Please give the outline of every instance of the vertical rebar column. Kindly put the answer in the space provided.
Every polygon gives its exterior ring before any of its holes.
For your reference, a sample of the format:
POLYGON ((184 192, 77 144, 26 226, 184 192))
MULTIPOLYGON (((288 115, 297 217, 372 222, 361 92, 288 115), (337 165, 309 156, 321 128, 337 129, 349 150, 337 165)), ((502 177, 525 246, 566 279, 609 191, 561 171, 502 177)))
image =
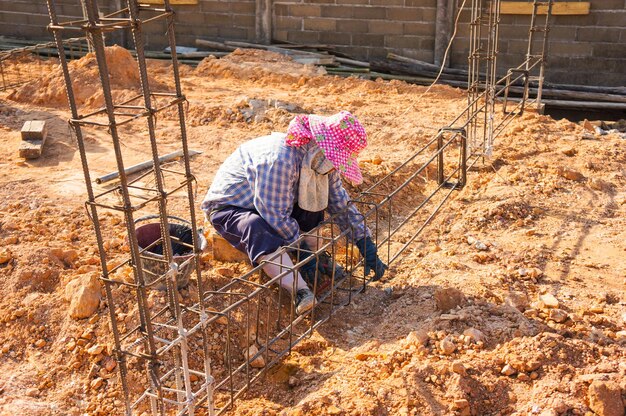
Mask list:
MULTIPOLYGON (((201 251, 198 239, 198 231, 196 220, 196 212, 194 203, 194 194, 193 181, 195 178, 192 173, 189 160, 190 158, 185 119, 184 104, 185 97, 182 92, 178 61, 176 50, 176 43, 174 27, 174 13, 169 0, 164 0, 165 9, 168 14, 166 18, 167 34, 169 44, 172 58, 172 68, 174 80, 176 98, 179 99, 177 103, 178 124, 180 126, 184 168, 187 184, 186 189, 189 202, 190 200, 189 209, 193 240, 193 249, 197 258, 200 255, 201 251)), ((211 366, 208 347, 208 337, 206 327, 202 326, 201 331, 204 358, 203 362, 206 380, 205 385, 206 386, 207 406, 209 416, 214 415, 213 394, 212 388, 213 382, 211 374, 211 366)), ((205 287, 200 268, 200 262, 195 260, 195 269, 198 287, 199 301, 198 307, 201 315, 200 320, 206 320, 207 319, 203 293, 205 292, 205 287)))
MULTIPOLYGON (((187 180, 187 192, 189 201, 194 201, 194 194, 193 181, 195 178, 191 172, 189 151, 185 119, 184 104, 183 100, 177 103, 177 110, 181 132, 181 140, 183 151, 183 158, 185 173, 187 180)), ((174 27, 174 15, 169 0, 165 0, 165 8, 167 12, 171 12, 166 19, 168 39, 172 57, 172 67, 175 84, 175 90, 177 98, 184 98, 182 92, 178 61, 176 51, 176 43, 174 27)), ((213 415, 212 390, 211 365, 209 356, 208 345, 208 339, 206 328, 202 327, 202 333, 205 373, 210 380, 206 382, 207 390, 206 394, 209 399, 207 405, 210 415, 213 415)), ((200 268, 200 262, 196 261, 195 266, 198 287, 199 299, 199 307, 201 311, 203 319, 206 319, 205 312, 204 297, 205 287, 200 268)), ((189 207, 192 227, 194 252, 199 255, 201 251, 198 239, 198 229, 196 223, 196 213, 195 206, 192 202, 189 207)))
POLYGON ((500 6, 501 0, 492 0, 487 3, 489 8, 488 23, 488 48, 486 60, 487 64, 487 78, 485 83, 486 101, 484 141, 484 151, 487 156, 491 156, 493 149, 493 137, 495 109, 495 93, 497 77, 496 73, 497 67, 498 44, 499 36, 500 6))
MULTIPOLYGON (((163 256, 167 264, 172 264, 173 260, 172 246, 170 237, 165 195, 165 190, 159 157, 155 128, 155 110, 152 105, 144 47, 144 41, 142 29, 142 23, 139 16, 139 6, 136 0, 129 0, 128 5, 133 41, 135 47, 142 95, 146 114, 146 121, 154 169, 154 178, 157 192, 159 196, 157 200, 162 244, 163 250, 163 256)), ((181 338, 179 345, 173 348, 180 349, 174 355, 175 370, 174 375, 176 386, 179 411, 183 410, 182 406, 183 398, 180 393, 184 388, 186 399, 191 397, 191 389, 187 357, 187 343, 184 328, 180 329, 180 316, 181 312, 176 293, 177 283, 176 277, 177 273, 173 271, 166 281, 167 297, 171 316, 179 327, 178 333, 181 338), (181 374, 181 367, 185 369, 184 374, 181 374)))
MULTIPOLYGON (((93 225, 99 251, 99 255, 107 302, 109 306, 109 312, 112 332, 114 337, 115 355, 120 374, 121 383, 126 405, 126 413, 130 414, 128 387, 126 376, 127 370, 125 357, 121 352, 120 334, 113 306, 114 304, 111 287, 108 281, 108 271, 106 257, 106 252, 104 248, 104 241, 100 227, 98 212, 95 203, 95 196, 90 175, 86 150, 82 130, 79 124, 70 122, 70 126, 76 136, 76 141, 81 159, 81 165, 83 170, 88 197, 87 204, 93 225)), ((51 29, 58 52, 59 60, 62 69, 72 120, 78 120, 79 116, 68 65, 56 11, 56 5, 54 0, 47 0, 47 5, 51 22, 51 29)))
MULTIPOLYGON (((146 361, 146 368, 152 387, 156 391, 157 399, 151 400, 152 413, 165 414, 162 389, 157 361, 156 346, 154 338, 154 329, 150 318, 144 277, 141 265, 141 257, 135 229, 133 212, 128 187, 128 180, 125 170, 120 139, 117 127, 114 105, 112 98, 108 67, 106 60, 104 40, 99 24, 99 12, 97 0, 81 0, 85 7, 88 17, 86 27, 87 32, 94 50, 100 77, 107 116, 109 123, 109 132, 111 136, 120 180, 120 188, 124 209, 124 214, 127 230, 135 280, 137 284, 137 300, 141 326, 146 333, 145 342, 147 352, 149 357, 146 361)), ((164 243, 164 251, 168 249, 164 243)))
POLYGON ((470 154, 490 155, 492 148, 494 124, 496 71, 498 47, 500 8, 500 0, 472 0, 470 19, 470 43, 468 59, 469 63, 468 80, 468 107, 467 111, 468 125, 468 146, 470 146, 470 154))
POLYGON ((86 18, 80 21, 58 22, 54 0, 48 0, 50 19, 49 29, 53 32, 63 71, 71 113, 70 123, 76 135, 87 187, 89 215, 94 224, 102 268, 101 279, 105 287, 115 347, 114 353, 118 362, 127 415, 144 412, 148 405, 151 415, 167 415, 174 409, 177 414, 193 415, 198 404, 206 401, 209 415, 213 414, 213 382, 207 344, 206 324, 209 319, 204 307, 203 285, 199 262, 199 257, 202 250, 196 220, 193 184, 195 180, 191 172, 184 116, 184 98, 181 88, 175 46, 173 12, 167 0, 163 9, 141 4, 135 0, 126 0, 127 8, 102 16, 97 0, 79 0, 86 18), (85 32, 93 48, 104 104, 100 110, 82 116, 76 102, 61 35, 62 31, 85 32), (132 30, 139 80, 140 94, 129 100, 116 104, 113 98, 105 47, 104 32, 128 29, 132 30), (118 194, 122 202, 106 203, 107 192, 97 194, 92 186, 82 129, 85 125, 106 127, 110 136, 119 176, 118 194), (143 141, 149 148, 153 164, 152 171, 147 173, 153 184, 149 189, 155 196, 149 202, 132 204, 140 198, 132 194, 137 187, 125 172, 121 143, 122 125, 142 118, 146 120, 147 141, 143 141), (172 63, 176 92, 154 92, 150 89, 147 63, 144 48, 143 25, 157 19, 167 19, 167 36, 172 49, 172 63), (111 209, 122 213, 128 237, 129 257, 124 264, 131 266, 134 278, 132 283, 112 277, 120 266, 107 267, 107 251, 105 247, 98 209, 111 209), (161 168, 156 127, 156 113, 177 105, 185 174, 161 168), (176 263, 167 208, 168 195, 186 188, 190 223, 193 245, 185 244, 193 250, 182 264, 176 263), (160 237, 150 245, 158 244, 162 249, 159 260, 149 257, 149 247, 139 247, 135 212, 140 209, 150 209, 148 204, 155 205, 159 214, 150 217, 159 218, 160 237), (130 288, 135 297, 135 305, 131 306, 136 312, 139 324, 131 329, 118 325, 119 318, 113 289, 121 285, 130 288), (196 269, 199 305, 184 307, 178 291, 182 270, 196 269), (146 381, 143 394, 139 395, 130 388, 126 361, 128 357, 145 366, 146 381), (198 333, 202 338, 202 357, 199 361, 204 365, 204 372, 191 370, 189 360, 189 338, 198 333), (148 301, 148 291, 158 290, 156 284, 165 284, 165 307, 152 311, 153 303, 148 301), (171 175, 185 178, 169 192, 166 181, 166 171, 171 175), (204 376, 204 381, 195 393, 191 380, 191 373, 204 376), (159 262, 164 270, 156 272, 143 261, 159 262), (171 100, 165 105, 160 105, 155 97, 171 100), (143 17, 144 12, 154 15, 143 17), (129 110, 137 112, 129 115, 129 110))
POLYGON ((541 99, 543 87, 545 66, 547 51, 553 0, 548 0, 544 1, 534 0, 529 31, 525 68, 528 70, 536 65, 536 59, 539 59, 539 75, 531 80, 536 80, 538 84, 536 101, 537 107, 537 111, 541 113, 543 110, 541 103, 541 99), (538 28, 537 23, 537 17, 540 12, 539 7, 546 6, 546 17, 542 28, 538 28), (543 38, 541 41, 541 49, 539 54, 535 53, 535 34, 538 32, 543 32, 543 38))
POLYGON ((542 92, 544 80, 544 75, 546 59, 548 43, 548 39, 550 28, 550 23, 552 10, 553 0, 548 0, 547 3, 546 19, 545 19, 543 31, 544 36, 543 37, 541 55, 541 60, 539 72, 538 86, 537 97, 537 109, 539 112, 543 112, 543 108, 541 102, 542 92))
POLYGON ((475 115, 479 106, 478 100, 479 94, 478 84, 480 75, 479 61, 476 56, 480 48, 480 15, 479 0, 472 0, 469 25, 470 31, 468 63, 468 84, 467 88, 468 96, 468 100, 467 117, 470 122, 469 135, 469 144, 472 148, 472 153, 474 149, 477 131, 477 125, 475 121, 475 115))

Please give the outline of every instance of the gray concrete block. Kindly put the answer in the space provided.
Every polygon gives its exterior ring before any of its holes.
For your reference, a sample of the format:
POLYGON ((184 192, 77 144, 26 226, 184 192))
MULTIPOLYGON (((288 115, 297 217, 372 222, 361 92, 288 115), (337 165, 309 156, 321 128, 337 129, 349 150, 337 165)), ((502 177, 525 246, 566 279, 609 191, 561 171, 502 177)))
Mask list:
POLYGON ((401 22, 388 21, 372 20, 369 23, 369 33, 374 34, 380 34, 397 35, 402 34, 404 29, 401 22))
POLYGON ((386 8, 382 7, 355 7, 353 13, 354 18, 361 19, 386 19, 386 8))
POLYGON ((255 15, 235 14, 232 17, 232 21, 234 26, 237 27, 250 27, 254 28, 255 22, 255 15))
POLYGON ((384 47, 385 39, 385 35, 365 34, 355 34, 352 38, 352 42, 354 46, 375 47, 384 47))
POLYGON ((321 32, 320 35, 320 42, 325 44, 342 45, 351 45, 351 33, 329 32, 321 32))
POLYGON ((392 20, 407 21, 411 21, 418 22, 423 21, 423 13, 422 8, 412 8, 404 7, 402 8, 388 8, 386 11, 386 15, 387 19, 392 20))
POLYGON ((589 48, 593 47, 593 56, 601 58, 609 58, 620 59, 624 60, 626 56, 626 44, 622 43, 594 43, 593 45, 589 44, 589 48))
POLYGON ((206 12, 217 13, 226 13, 230 12, 232 7, 231 2, 217 1, 210 1, 204 0, 200 2, 202 10, 206 12))
POLYGON ((356 19, 337 19, 337 31, 339 32, 362 33, 366 33, 368 29, 368 23, 366 20, 356 19))
POLYGON ((402 36, 385 36, 385 47, 389 48, 402 49, 418 49, 421 37, 417 36, 410 36, 404 35, 402 36))
POLYGON ((438 0, 405 0, 405 6, 410 7, 436 7, 437 1, 438 0))
POLYGON ((620 36, 622 32, 626 31, 626 29, 614 27, 612 28, 586 27, 580 27, 578 31, 576 38, 577 41, 600 42, 620 43, 620 36))
POLYGON ((37 120, 31 120, 25 122, 21 130, 21 136, 23 140, 31 139, 36 140, 40 140, 44 141, 47 135, 47 127, 45 121, 37 120))
POLYGON ((318 17, 322 16, 320 6, 315 5, 299 4, 293 4, 289 6, 289 11, 291 16, 298 17, 318 17))
POLYGON ((324 17, 350 18, 354 17, 354 11, 355 7, 351 6, 323 5, 321 9, 321 16, 324 17))
POLYGON ((621 10, 608 11, 593 13, 593 20, 595 25, 600 26, 610 26, 617 27, 621 29, 626 33, 626 9, 621 10))
POLYGON ((303 24, 303 18, 295 18, 283 16, 276 16, 274 20, 274 30, 302 30, 303 24))
POLYGON ((403 24, 403 33, 406 35, 416 35, 427 36, 429 35, 434 36, 435 32, 435 23, 413 22, 408 22, 403 24))
POLYGON ((371 5, 390 6, 404 6, 404 0, 370 0, 369 4, 371 5))
POLYGON ((22 141, 18 150, 19 152, 19 156, 28 159, 34 159, 41 156, 47 136, 47 127, 45 121, 34 120, 36 121, 26 121, 23 126, 21 132, 22 141))
POLYGON ((337 20, 332 18, 308 18, 304 20, 304 30, 316 30, 324 32, 331 31, 336 31, 336 26, 337 20))
POLYGON ((235 2, 231 5, 233 13, 240 14, 249 14, 254 16, 256 11, 255 3, 253 2, 235 2))
POLYGON ((604 0, 599 2, 593 2, 591 8, 592 11, 601 10, 624 10, 624 0, 604 0))
POLYGON ((319 43, 319 37, 320 33, 316 31, 288 31, 288 41, 296 43, 319 43))

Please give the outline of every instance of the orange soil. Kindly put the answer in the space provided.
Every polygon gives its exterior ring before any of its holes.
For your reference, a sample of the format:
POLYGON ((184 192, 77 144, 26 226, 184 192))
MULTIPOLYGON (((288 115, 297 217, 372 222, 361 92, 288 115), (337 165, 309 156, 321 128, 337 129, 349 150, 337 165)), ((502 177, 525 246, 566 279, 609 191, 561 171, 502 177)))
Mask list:
MULTIPOLYGON (((624 141, 614 134, 581 141, 582 127, 528 111, 499 137, 492 157, 470 171, 467 183, 384 278, 298 347, 238 404, 231 414, 339 414, 343 415, 536 414, 585 414, 590 411, 588 387, 593 380, 617 385, 626 394, 625 326, 626 152, 624 141), (443 313, 436 305, 440 288, 458 288, 466 299, 457 309, 443 313), (567 317, 560 323, 537 300, 542 294, 553 293, 567 317), (528 299, 521 311, 507 305, 507 296, 528 299), (478 343, 462 334, 472 327, 485 336, 478 343), (478 250, 475 239, 485 244, 487 250, 478 250), (512 375, 500 373, 509 364, 512 375)), ((64 286, 79 275, 96 272, 98 261, 91 223, 84 212, 85 190, 75 139, 68 132, 63 82, 57 69, 0 98, 0 254, 9 259, 0 264, 0 414, 123 414, 115 369, 106 370, 111 345, 106 304, 91 319, 76 321, 68 317, 64 286), (32 119, 45 119, 51 130, 42 159, 23 161, 17 155, 22 122, 32 119), (106 345, 102 353, 90 356, 86 351, 95 344, 106 345)), ((220 163, 244 140, 274 131, 284 131, 292 114, 282 109, 269 109, 263 120, 246 122, 241 112, 249 98, 282 100, 314 113, 329 114, 345 108, 358 116, 370 134, 370 144, 360 159, 367 184, 397 166, 466 105, 462 90, 438 86, 422 97, 425 88, 398 82, 368 81, 325 76, 321 70, 302 66, 267 53, 240 51, 223 60, 205 60, 196 70, 183 66, 183 89, 189 99, 188 120, 190 147, 205 152, 193 158, 192 167, 199 180, 198 205, 220 163)), ((102 104, 92 55, 72 63, 80 105, 88 110, 102 104)), ((139 83, 128 53, 110 48, 110 68, 117 99, 133 95, 139 83)), ((116 169, 109 138, 104 130, 90 130, 85 137, 93 177, 116 169)), ((124 129, 124 155, 128 164, 146 160, 144 125, 138 123, 124 129)), ((157 131, 163 152, 177 150, 175 113, 170 110, 158 120, 157 131)), ((117 216, 104 216, 109 246, 117 256, 124 254, 124 228, 117 216)), ((152 85, 169 85, 169 67, 157 62, 150 64, 152 85)), ((225 279, 216 272, 219 265, 241 272, 245 266, 209 261, 202 266, 208 280, 225 279)))

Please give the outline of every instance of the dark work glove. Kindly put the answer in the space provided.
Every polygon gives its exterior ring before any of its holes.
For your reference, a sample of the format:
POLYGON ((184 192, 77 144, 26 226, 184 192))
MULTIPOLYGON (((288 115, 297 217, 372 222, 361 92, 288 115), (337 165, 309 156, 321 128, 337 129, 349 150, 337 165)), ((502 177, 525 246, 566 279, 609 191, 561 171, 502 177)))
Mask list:
POLYGON ((370 237, 365 237, 355 242, 364 260, 365 275, 369 275, 371 270, 375 271, 373 280, 376 281, 383 277, 384 273, 389 268, 380 259, 377 254, 377 248, 370 237))

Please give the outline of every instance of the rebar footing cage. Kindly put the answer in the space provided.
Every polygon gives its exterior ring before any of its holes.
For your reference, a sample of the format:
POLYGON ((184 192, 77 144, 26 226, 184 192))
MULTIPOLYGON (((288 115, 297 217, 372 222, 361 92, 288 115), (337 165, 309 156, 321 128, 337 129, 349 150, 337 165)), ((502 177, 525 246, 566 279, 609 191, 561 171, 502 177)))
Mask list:
MULTIPOLYGON (((70 124, 77 138, 88 194, 87 208, 96 233, 106 297, 126 414, 185 415, 224 413, 272 366, 367 287, 371 280, 364 274, 363 261, 353 243, 354 229, 340 229, 342 211, 326 219, 321 225, 267 261, 283 268, 281 274, 271 280, 264 277, 262 264, 218 287, 204 281, 200 266, 201 240, 194 205, 194 177, 191 173, 184 114, 185 97, 181 90, 173 22, 173 11, 168 0, 162 8, 150 7, 128 0, 126 8, 102 15, 95 0, 81 0, 86 19, 59 23, 54 0, 47 0, 53 33, 65 79, 71 114, 70 124), (82 114, 75 101, 62 34, 83 32, 95 51, 105 104, 102 109, 82 114), (104 34, 118 30, 131 30, 141 82, 141 93, 117 104, 113 100, 105 55, 104 34), (96 194, 92 183, 82 130, 86 127, 104 127, 109 130, 119 173, 119 185, 96 194), (151 91, 149 83, 144 49, 143 26, 159 19, 166 22, 168 43, 171 49, 174 91, 151 91), (280 281, 328 251, 334 264, 346 272, 338 276, 336 266, 330 276, 316 275, 312 287, 318 292, 318 303, 307 315, 296 316, 291 293, 278 288, 280 281), (124 173, 124 157, 121 146, 125 125, 143 120, 147 123, 147 140, 155 167, 132 180, 124 173), (177 110, 184 171, 166 169, 159 164, 159 141, 155 127, 155 115, 169 107, 177 110), (130 255, 124 261, 111 264, 106 248, 101 210, 117 211, 123 215, 130 255), (186 193, 185 214, 193 237, 191 245, 170 233, 171 217, 167 208, 168 197, 178 192, 186 193), (136 213, 156 205, 160 236, 148 245, 139 245, 136 229, 136 213), (193 279, 184 292, 178 289, 181 270, 193 267, 193 279), (309 253, 299 247, 301 239, 315 237, 318 247, 309 253), (175 261, 174 247, 187 247, 189 254, 182 263, 175 261), (286 267, 277 260, 285 252, 294 257, 294 267, 286 267), (162 263, 162 268, 144 267, 146 261, 162 263), (330 282, 324 291, 317 290, 323 278, 330 282), (133 298, 132 307, 123 310, 124 301, 133 298), (149 254, 158 245, 160 257, 149 254), (146 177, 155 185, 144 185, 146 177), (116 194, 120 201, 112 202, 116 194)), ((537 82, 540 96, 552 1, 534 3, 526 61, 497 80, 496 65, 500 1, 472 0, 467 107, 407 160, 353 200, 346 209, 359 209, 364 227, 369 228, 383 261, 391 265, 406 251, 455 192, 466 185, 468 170, 479 160, 489 156, 495 137, 527 106, 529 82, 537 82), (512 110, 506 104, 509 88, 522 82, 524 95, 512 110), (538 7, 548 7, 543 31, 536 28, 538 7), (543 32, 541 52, 534 51, 537 32, 543 32), (501 97, 505 100, 504 111, 497 115, 495 102, 501 97)))

